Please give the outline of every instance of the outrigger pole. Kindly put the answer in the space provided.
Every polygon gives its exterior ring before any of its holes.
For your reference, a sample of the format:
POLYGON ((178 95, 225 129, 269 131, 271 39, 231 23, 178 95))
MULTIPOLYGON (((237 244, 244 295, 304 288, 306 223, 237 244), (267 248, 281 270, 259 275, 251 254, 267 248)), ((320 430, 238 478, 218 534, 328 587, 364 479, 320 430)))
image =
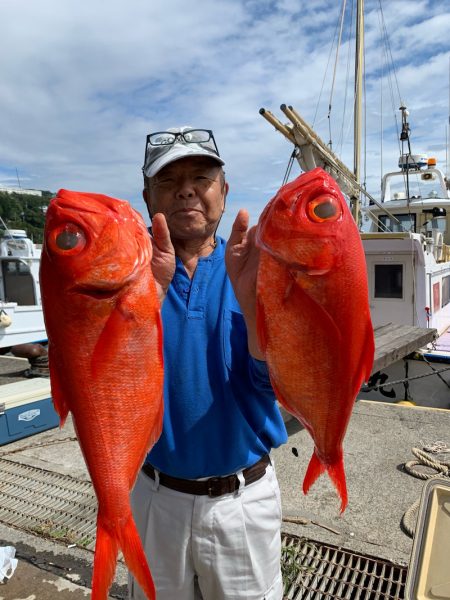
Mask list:
POLYGON ((265 119, 289 141, 300 150, 296 157, 303 171, 309 171, 317 167, 321 167, 328 172, 335 178, 343 192, 353 200, 363 193, 374 204, 384 211, 395 223, 400 221, 392 214, 357 182, 355 175, 330 149, 317 134, 302 118, 293 107, 283 104, 279 107, 291 123, 284 124, 267 109, 261 108, 259 112, 265 119))
POLYGON ((269 111, 263 108, 259 111, 261 115, 279 131, 293 144, 300 149, 297 159, 301 167, 304 171, 309 171, 317 167, 321 167, 328 171, 338 182, 341 188, 349 195, 354 195, 356 181, 354 175, 345 165, 328 147, 316 133, 302 118, 293 107, 282 104, 280 107, 281 111, 286 115, 292 124, 283 124, 269 111))

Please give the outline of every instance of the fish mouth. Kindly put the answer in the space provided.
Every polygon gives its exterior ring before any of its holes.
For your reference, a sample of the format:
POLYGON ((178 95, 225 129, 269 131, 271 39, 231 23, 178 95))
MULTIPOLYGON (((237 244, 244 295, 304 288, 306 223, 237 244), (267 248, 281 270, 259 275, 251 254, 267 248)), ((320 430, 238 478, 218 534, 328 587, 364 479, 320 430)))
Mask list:
POLYGON ((97 287, 81 286, 78 285, 73 287, 71 291, 78 294, 90 297, 97 300, 110 299, 117 295, 117 293, 123 289, 126 285, 122 285, 115 287, 111 288, 101 288, 97 287))
POLYGON ((71 289, 72 292, 78 294, 90 297, 99 300, 105 300, 113 298, 115 296, 131 285, 138 271, 137 265, 135 264, 132 272, 120 281, 113 282, 109 281, 104 283, 104 287, 102 287, 101 283, 97 284, 81 283, 75 284, 71 289))

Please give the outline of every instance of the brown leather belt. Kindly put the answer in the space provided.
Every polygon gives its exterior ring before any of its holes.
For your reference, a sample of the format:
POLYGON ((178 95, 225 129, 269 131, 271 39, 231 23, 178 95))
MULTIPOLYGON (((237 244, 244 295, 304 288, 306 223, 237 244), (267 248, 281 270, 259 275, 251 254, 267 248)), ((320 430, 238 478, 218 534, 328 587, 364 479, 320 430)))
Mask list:
MULTIPOLYGON (((172 477, 163 473, 159 472, 159 483, 164 486, 180 492, 196 495, 207 495, 210 497, 217 497, 229 493, 235 492, 239 487, 240 483, 236 474, 223 477, 215 477, 204 480, 191 480, 172 477)), ((265 474, 266 468, 270 463, 270 459, 269 455, 264 455, 260 460, 250 467, 243 470, 242 472, 246 485, 256 482, 265 474)), ((155 468, 149 464, 145 463, 142 468, 143 472, 152 479, 155 480, 155 468)))

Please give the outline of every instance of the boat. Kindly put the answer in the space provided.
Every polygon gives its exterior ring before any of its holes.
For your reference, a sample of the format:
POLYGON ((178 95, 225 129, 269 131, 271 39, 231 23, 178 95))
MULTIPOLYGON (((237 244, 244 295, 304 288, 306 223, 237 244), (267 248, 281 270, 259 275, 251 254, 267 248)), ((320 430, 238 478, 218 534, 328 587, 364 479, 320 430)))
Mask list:
MULTIPOLYGON (((359 229, 366 259, 370 308, 374 326, 376 351, 372 377, 358 394, 345 443, 353 462, 353 469, 348 462, 348 483, 354 494, 347 514, 334 516, 323 495, 330 485, 323 481, 316 484, 317 496, 283 508, 285 536, 287 527, 293 527, 291 552, 303 544, 293 557, 287 553, 289 564, 297 567, 297 579, 285 589, 286 598, 386 599, 450 598, 448 567, 450 513, 448 509, 448 458, 439 454, 449 452, 448 425, 450 402, 450 253, 450 201, 448 181, 432 156, 412 153, 409 135, 408 110, 401 102, 402 128, 400 138, 408 150, 400 152, 399 163, 383 176, 379 199, 372 197, 361 183, 360 170, 363 22, 364 2, 357 0, 354 130, 354 165, 351 171, 292 106, 283 103, 280 108, 287 119, 284 123, 263 107, 260 114, 294 146, 284 182, 295 159, 304 172, 321 166, 335 178, 347 199, 359 229), (423 458, 412 462, 402 458, 410 452, 423 458), (286 518, 289 510, 303 513, 302 517, 286 518), (307 530, 309 523, 319 524, 321 531, 307 530), (408 481, 408 475, 414 475, 415 481, 408 481), (341 535, 346 525, 347 537, 341 535), (423 478, 428 481, 420 490, 423 478), (403 546, 403 557, 398 553, 403 546)), ((305 447, 309 436, 291 420, 287 424, 292 452, 296 457, 305 456, 296 449, 305 447)), ((277 469, 283 496, 298 485, 290 470, 277 469)), ((305 468, 309 457, 306 451, 305 468)))
POLYGON ((374 371, 367 385, 362 388, 360 398, 390 402, 404 402, 424 406, 450 409, 450 182, 438 166, 436 157, 412 153, 410 136, 409 111, 403 103, 400 107, 402 122, 400 137, 403 151, 392 171, 383 175, 379 200, 370 195, 360 181, 363 61, 362 48, 364 38, 363 1, 358 0, 355 65, 354 149, 354 165, 351 171, 291 105, 282 104, 280 108, 288 120, 284 123, 268 110, 261 108, 259 113, 294 146, 290 162, 297 161, 304 172, 321 166, 335 178, 349 202, 355 220, 359 226, 366 259, 371 314, 376 338, 389 337, 405 349, 405 353, 391 352, 391 362, 374 371), (400 331, 410 340, 402 345, 400 331), (411 339, 416 340, 417 346, 411 347, 411 339))
POLYGON ((41 249, 28 237, 25 230, 19 229, 8 229, 4 224, 4 228, 0 230, 0 352, 5 352, 11 347, 21 344, 48 342, 44 323, 39 282, 39 269, 41 249))

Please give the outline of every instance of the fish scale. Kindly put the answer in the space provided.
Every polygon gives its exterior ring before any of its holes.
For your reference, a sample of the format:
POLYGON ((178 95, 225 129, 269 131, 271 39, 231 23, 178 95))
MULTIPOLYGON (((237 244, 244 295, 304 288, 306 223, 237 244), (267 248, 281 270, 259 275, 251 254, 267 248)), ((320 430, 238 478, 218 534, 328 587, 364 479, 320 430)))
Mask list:
POLYGON ((336 183, 323 169, 316 168, 282 187, 265 208, 258 222, 256 238, 260 253, 257 281, 257 330, 260 346, 266 358, 273 387, 279 403, 303 424, 314 440, 314 451, 305 476, 303 489, 305 494, 322 472, 327 471, 338 491, 343 512, 348 504, 342 445, 356 395, 362 383, 369 379, 374 355, 374 339, 369 307, 365 258, 357 226, 336 183))
POLYGON ((131 511, 130 493, 146 455, 161 433, 163 408, 163 367, 160 307, 151 268, 152 246, 143 218, 127 202, 102 195, 60 190, 47 209, 40 275, 42 302, 49 343, 49 365, 53 402, 63 424, 70 411, 77 436, 89 472, 98 502, 96 543, 92 584, 92 599, 106 600, 113 578, 119 551, 147 597, 154 600, 156 591, 131 511))

